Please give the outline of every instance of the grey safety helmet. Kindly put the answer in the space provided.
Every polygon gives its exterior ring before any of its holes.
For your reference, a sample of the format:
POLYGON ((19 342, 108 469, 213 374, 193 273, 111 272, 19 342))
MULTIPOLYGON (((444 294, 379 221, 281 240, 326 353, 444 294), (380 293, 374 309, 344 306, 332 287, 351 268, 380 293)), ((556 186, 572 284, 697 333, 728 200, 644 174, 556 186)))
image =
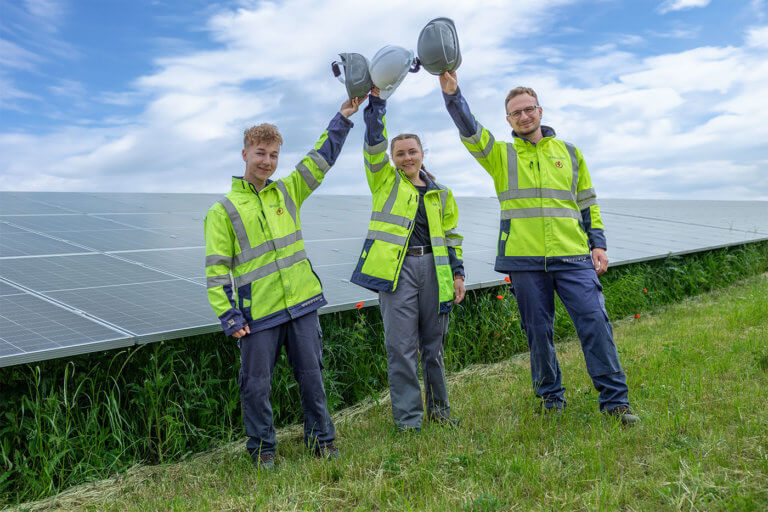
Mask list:
POLYGON ((331 64, 333 73, 345 86, 350 99, 363 97, 370 91, 373 85, 369 71, 369 64, 367 59, 363 55, 356 53, 340 53, 341 62, 335 61, 331 64), (343 68, 343 78, 341 77, 342 73, 343 68))
POLYGON ((422 30, 418 39, 417 46, 418 58, 422 66, 431 74, 440 75, 447 71, 455 71, 462 62, 458 37, 454 22, 449 18, 441 17, 431 20, 422 30))
POLYGON ((374 56, 371 60, 369 69, 371 78, 374 85, 380 89, 380 99, 387 99, 403 81, 409 72, 417 72, 419 68, 418 61, 414 57, 413 52, 404 48, 393 45, 388 45, 381 48, 374 56))

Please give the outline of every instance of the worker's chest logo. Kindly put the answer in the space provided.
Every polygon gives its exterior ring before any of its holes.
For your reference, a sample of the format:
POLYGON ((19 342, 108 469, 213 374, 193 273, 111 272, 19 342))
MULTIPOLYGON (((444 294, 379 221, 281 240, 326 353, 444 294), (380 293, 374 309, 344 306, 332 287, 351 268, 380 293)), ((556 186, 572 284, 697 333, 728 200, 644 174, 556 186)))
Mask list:
POLYGON ((282 215, 284 213, 284 209, 282 207, 278 207, 276 211, 277 216, 278 215, 282 215))
POLYGON ((563 167, 563 163, 559 160, 558 159, 555 163, 555 164, 558 168, 562 168, 563 167))

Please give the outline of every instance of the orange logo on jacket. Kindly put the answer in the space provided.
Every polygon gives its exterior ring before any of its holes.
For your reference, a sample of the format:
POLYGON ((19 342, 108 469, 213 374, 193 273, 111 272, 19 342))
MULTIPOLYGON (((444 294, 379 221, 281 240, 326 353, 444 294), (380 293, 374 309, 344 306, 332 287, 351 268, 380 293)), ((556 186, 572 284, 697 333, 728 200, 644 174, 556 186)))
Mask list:
POLYGON ((284 211, 282 207, 278 207, 277 211, 276 209, 276 214, 278 215, 282 215, 284 211))
POLYGON ((558 168, 562 168, 563 166, 562 162, 558 160, 555 163, 555 164, 558 168))

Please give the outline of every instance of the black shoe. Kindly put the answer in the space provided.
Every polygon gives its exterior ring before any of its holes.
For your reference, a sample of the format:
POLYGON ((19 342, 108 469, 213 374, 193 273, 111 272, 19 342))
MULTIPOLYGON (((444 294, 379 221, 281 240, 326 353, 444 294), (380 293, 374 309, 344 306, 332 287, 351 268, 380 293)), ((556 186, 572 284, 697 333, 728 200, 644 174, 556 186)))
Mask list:
POLYGON ((397 431, 403 433, 412 433, 417 434, 421 432, 421 427, 419 426, 414 426, 398 424, 397 426, 396 424, 397 431))
POLYGON ((312 450, 313 455, 320 458, 333 459, 340 458, 341 456, 340 452, 335 446, 333 442, 331 442, 324 445, 315 444, 312 450))
POLYGON ((253 465, 257 470, 264 471, 269 471, 274 469, 275 461, 275 454, 270 452, 261 453, 257 452, 251 455, 253 465))
POLYGON ((561 418, 565 413, 565 407, 560 407, 555 406, 551 407, 543 407, 542 414, 543 416, 552 418, 557 419, 561 418))
POLYGON ((604 413, 610 416, 615 418, 620 421, 622 425, 627 426, 632 426, 639 421, 639 417, 632 412, 629 406, 623 405, 610 409, 604 413))
POLYGON ((559 402, 558 401, 559 405, 553 405, 547 406, 543 401, 535 408, 534 412, 539 415, 548 417, 559 418, 564 415, 566 406, 563 402, 559 402))
POLYGON ((427 417, 428 421, 439 425, 443 427, 456 428, 460 427, 460 420, 438 415, 428 415, 427 417))

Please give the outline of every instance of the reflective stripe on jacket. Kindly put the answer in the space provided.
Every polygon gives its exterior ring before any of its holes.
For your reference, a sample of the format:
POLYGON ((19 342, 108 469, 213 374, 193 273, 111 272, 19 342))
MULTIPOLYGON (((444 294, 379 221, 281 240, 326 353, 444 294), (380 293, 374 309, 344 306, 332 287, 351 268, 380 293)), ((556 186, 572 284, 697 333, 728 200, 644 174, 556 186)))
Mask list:
MULTIPOLYGON (((367 180, 372 193, 372 211, 369 229, 359 260, 350 281, 373 291, 394 291, 413 229, 419 202, 419 192, 402 171, 392 165, 386 152, 387 146, 385 122, 385 101, 373 97, 364 113, 367 132, 364 147, 364 160, 367 180)), ((458 210, 454 197, 450 190, 430 179, 422 170, 421 177, 428 186, 423 200, 426 211, 439 291, 439 312, 450 312, 454 296, 453 275, 464 275, 462 257, 462 236, 457 232, 458 210)))
POLYGON ((352 123, 338 113, 312 150, 299 163, 289 176, 275 181, 268 180, 267 185, 258 193, 254 186, 240 177, 233 177, 231 191, 208 210, 205 220, 206 270, 208 298, 227 336, 249 325, 252 333, 272 327, 320 308, 326 304, 319 279, 313 270, 306 254, 301 231, 300 208, 303 202, 320 184, 338 155, 352 123))
POLYGON ((565 270, 571 268, 592 268, 590 250, 595 247, 606 248, 603 224, 588 170, 580 150, 571 144, 555 138, 555 131, 542 125, 543 139, 536 144, 514 134, 513 142, 496 141, 493 135, 473 118, 461 93, 457 91, 455 95, 444 95, 448 110, 461 133, 461 140, 472 155, 492 177, 501 209, 501 217, 495 271, 535 270, 565 270))

